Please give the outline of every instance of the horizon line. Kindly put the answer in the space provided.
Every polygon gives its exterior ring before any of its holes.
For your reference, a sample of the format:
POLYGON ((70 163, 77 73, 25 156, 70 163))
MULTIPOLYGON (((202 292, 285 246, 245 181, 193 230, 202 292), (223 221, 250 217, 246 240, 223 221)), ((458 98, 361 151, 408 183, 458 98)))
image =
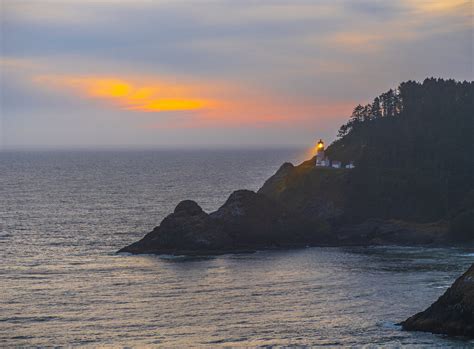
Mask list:
POLYGON ((234 144, 171 144, 169 145, 63 145, 36 145, 6 146, 0 147, 0 152, 19 151, 89 151, 102 150, 106 151, 123 150, 220 150, 220 149, 224 150, 265 149, 302 149, 311 147, 311 144, 246 144, 242 145, 234 144))

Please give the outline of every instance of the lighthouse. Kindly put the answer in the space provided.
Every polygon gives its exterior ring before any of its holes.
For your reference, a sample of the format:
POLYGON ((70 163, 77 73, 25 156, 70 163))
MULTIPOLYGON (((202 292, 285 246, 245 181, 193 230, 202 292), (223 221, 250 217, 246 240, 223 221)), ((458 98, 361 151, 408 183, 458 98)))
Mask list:
POLYGON ((327 160, 325 156, 324 146, 324 142, 320 139, 317 144, 316 149, 316 166, 318 166, 325 167, 329 165, 327 162, 328 162, 328 158, 327 160))
POLYGON ((325 154, 325 147, 324 143, 322 139, 321 139, 317 142, 316 147, 315 167, 324 167, 336 169, 351 169, 355 168, 354 162, 350 161, 349 163, 344 166, 342 162, 334 159, 331 161, 325 154))

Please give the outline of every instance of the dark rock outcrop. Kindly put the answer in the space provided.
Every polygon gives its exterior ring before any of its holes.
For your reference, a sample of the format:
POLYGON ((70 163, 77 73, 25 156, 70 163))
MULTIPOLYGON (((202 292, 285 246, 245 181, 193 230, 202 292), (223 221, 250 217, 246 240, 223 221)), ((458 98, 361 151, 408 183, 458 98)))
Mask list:
POLYGON ((141 253, 199 254, 211 254, 252 250, 259 248, 278 247, 284 245, 293 245, 305 242, 308 238, 300 234, 302 223, 295 220, 295 216, 290 213, 287 209, 276 201, 265 196, 248 190, 238 190, 231 194, 223 206, 216 211, 209 214, 203 211, 199 205, 193 201, 187 200, 180 202, 172 213, 163 220, 161 224, 139 241, 123 248, 118 252, 141 253))
POLYGON ((404 330, 413 331, 421 331, 454 336, 462 336, 474 338, 474 263, 461 277, 457 279, 451 287, 433 304, 428 309, 409 318, 401 323, 404 330))
POLYGON ((186 200, 179 203, 176 207, 173 213, 166 217, 159 226, 149 233, 142 239, 120 250, 119 252, 142 253, 172 253, 178 249, 182 251, 216 250, 228 245, 230 241, 229 237, 222 229, 196 202, 190 200, 186 200))

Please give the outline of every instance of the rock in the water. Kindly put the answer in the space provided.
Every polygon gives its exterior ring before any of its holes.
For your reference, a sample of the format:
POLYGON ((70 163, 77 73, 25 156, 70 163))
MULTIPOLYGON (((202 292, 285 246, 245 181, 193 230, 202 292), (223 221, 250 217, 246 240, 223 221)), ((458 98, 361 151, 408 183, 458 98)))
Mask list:
POLYGON ((433 304, 426 310, 413 316, 401 323, 403 329, 410 331, 421 331, 454 336, 462 336, 474 338, 474 263, 466 273, 456 280, 454 284, 433 304))
POLYGON ((182 251, 215 250, 222 248, 229 245, 231 241, 229 237, 209 214, 203 211, 199 205, 193 201, 186 200, 179 203, 172 214, 168 215, 161 223, 161 224, 139 241, 128 246, 118 252, 143 253, 173 253, 178 250, 182 251))

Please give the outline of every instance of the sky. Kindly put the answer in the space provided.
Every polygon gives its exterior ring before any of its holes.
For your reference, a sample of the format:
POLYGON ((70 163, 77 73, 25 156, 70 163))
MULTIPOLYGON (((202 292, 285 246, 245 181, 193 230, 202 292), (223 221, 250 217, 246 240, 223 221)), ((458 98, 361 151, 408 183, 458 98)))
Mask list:
POLYGON ((130 147, 225 147, 308 145, 320 138, 330 141, 335 138, 340 125, 345 122, 355 105, 370 102, 374 97, 406 80, 422 80, 427 77, 453 78, 459 80, 473 80, 473 0, 463 0, 226 0, 217 1, 147 0, 0 0, 0 149, 21 148, 130 147))

